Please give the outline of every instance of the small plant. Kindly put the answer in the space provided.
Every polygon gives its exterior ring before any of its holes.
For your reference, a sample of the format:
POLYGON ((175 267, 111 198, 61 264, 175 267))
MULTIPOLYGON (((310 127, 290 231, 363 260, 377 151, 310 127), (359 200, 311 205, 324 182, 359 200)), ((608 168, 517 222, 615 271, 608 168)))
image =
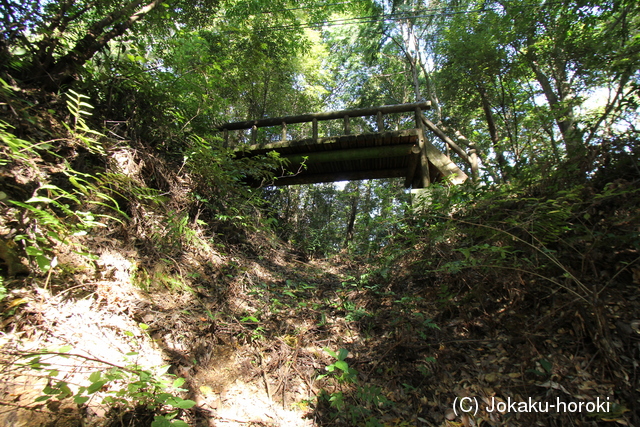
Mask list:
MULTIPOLYGON (((185 383, 184 378, 179 378, 167 373, 170 365, 149 369, 145 369, 134 363, 122 367, 80 355, 69 353, 71 346, 64 346, 56 350, 48 350, 22 355, 26 361, 25 366, 37 371, 48 371, 49 382, 35 402, 45 402, 55 399, 59 401, 70 399, 76 404, 81 406, 102 395, 102 404, 121 413, 143 408, 154 414, 154 420, 151 424, 152 427, 172 426, 185 427, 189 425, 179 418, 183 410, 192 408, 197 402, 180 398, 176 394, 187 390, 180 387, 185 383), (70 383, 63 379, 57 379, 59 372, 46 361, 46 356, 76 357, 104 363, 111 368, 92 372, 88 378, 89 385, 81 386, 74 392, 70 383)), ((126 356, 134 356, 138 353, 132 352, 126 356)))
POLYGON ((553 368, 553 364, 549 361, 548 360, 543 358, 544 359, 540 359, 536 365, 539 365, 542 369, 543 370, 537 369, 528 369, 527 372, 529 372, 539 376, 545 378, 549 377, 552 373, 553 368))
POLYGON ((243 333, 241 335, 248 338, 250 342, 258 341, 264 339, 264 333, 266 332, 266 328, 264 326, 260 325, 260 321, 257 317, 253 316, 247 316, 240 319, 240 322, 247 325, 253 325, 256 327, 251 330, 249 334, 243 333))
MULTIPOLYGON (((32 143, 19 139, 10 133, 11 126, 0 120, 0 165, 19 164, 36 176, 40 185, 33 193, 32 197, 24 201, 8 199, 7 202, 17 207, 16 214, 20 216, 19 222, 28 225, 19 230, 13 238, 16 243, 21 245, 30 261, 47 275, 46 284, 58 262, 53 249, 57 244, 78 245, 71 242, 71 237, 85 235, 96 227, 107 227, 107 220, 120 221, 115 217, 99 213, 104 208, 122 217, 126 217, 113 196, 111 177, 106 175, 89 175, 74 170, 65 162, 62 172, 68 180, 59 186, 47 182, 48 178, 38 166, 41 155, 60 157, 53 148, 52 143, 59 140, 32 143)), ((100 134, 89 129, 83 116, 89 115, 88 109, 92 107, 84 101, 87 97, 72 91, 68 95, 67 104, 72 117, 72 125, 66 125, 73 139, 62 139, 68 141, 79 141, 90 151, 101 152, 102 148, 95 137, 100 134)), ((0 91, 6 92, 10 90, 9 86, 0 79, 0 91)), ((82 247, 75 251, 80 255, 87 256, 82 247)))
POLYGON ((102 147, 96 143, 96 137, 104 136, 98 132, 91 129, 87 124, 84 117, 91 115, 90 109, 93 109, 93 106, 84 101, 90 98, 71 90, 67 94, 67 106, 72 116, 72 126, 65 125, 74 137, 84 145, 91 151, 96 152, 103 152, 102 147))
POLYGON ((182 251, 187 247, 192 247, 202 249, 207 248, 207 243, 202 239, 198 235, 197 229, 194 227, 207 224, 203 221, 198 219, 191 223, 188 212, 169 212, 167 215, 163 224, 154 224, 155 229, 151 236, 152 240, 157 247, 162 250, 177 251, 182 251))
POLYGON ((345 348, 339 349, 337 353, 328 348, 323 349, 336 360, 325 368, 328 373, 320 375, 317 379, 332 378, 340 388, 330 393, 323 388, 318 396, 318 402, 324 401, 329 403, 330 408, 335 409, 333 417, 345 416, 352 425, 383 426, 373 414, 374 410, 383 408, 391 404, 379 387, 372 385, 358 385, 358 371, 350 367, 346 359, 349 353, 345 348), (347 385, 355 386, 355 390, 349 394, 347 385))
POLYGON ((4 285, 4 280, 2 276, 0 276, 0 302, 1 302, 6 298, 7 294, 7 290, 5 286, 4 285))
POLYGON ((349 301, 345 301, 343 305, 344 308, 347 313, 344 319, 349 322, 355 321, 359 321, 365 317, 371 316, 371 314, 367 312, 367 310, 361 307, 358 307, 355 302, 349 301))
POLYGON ((319 376, 318 379, 321 379, 331 375, 337 379, 338 383, 357 383, 357 371, 349 366, 345 359, 348 357, 348 350, 343 348, 339 349, 337 353, 328 348, 324 348, 323 350, 337 360, 325 368, 328 373, 319 376))
POLYGON ((438 297, 437 302, 439 307, 441 308, 448 307, 455 295, 450 289, 448 285, 442 284, 438 293, 438 297))

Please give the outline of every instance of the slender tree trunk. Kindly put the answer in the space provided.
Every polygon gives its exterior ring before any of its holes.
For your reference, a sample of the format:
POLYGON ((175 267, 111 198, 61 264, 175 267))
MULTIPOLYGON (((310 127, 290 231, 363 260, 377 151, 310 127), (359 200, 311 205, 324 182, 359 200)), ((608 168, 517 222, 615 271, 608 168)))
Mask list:
POLYGON ((357 214, 358 208, 358 195, 356 192, 351 199, 350 212, 344 242, 343 246, 346 250, 353 239, 354 235, 354 231, 357 214))
POLYGON ((496 155, 501 177, 504 182, 507 178, 507 170, 506 172, 507 163, 503 151, 499 145, 500 139, 488 96, 485 88, 482 83, 477 83, 476 87, 480 96, 485 117, 490 135, 492 146, 496 155))
POLYGON ((551 80, 538 63, 535 54, 529 54, 528 57, 531 68, 536 75, 536 79, 541 86, 564 142, 569 162, 578 166, 580 172, 584 173, 587 168, 586 147, 583 142, 582 133, 577 126, 572 103, 575 99, 575 95, 567 78, 566 71, 567 64, 563 61, 556 61, 554 72, 556 83, 555 90, 551 80))
POLYGON ((437 93, 436 86, 431 77, 431 75, 425 66, 424 61, 420 60, 420 64, 426 83, 426 89, 429 99, 431 102, 431 107, 435 117, 435 122, 438 126, 442 124, 442 112, 439 100, 437 93))

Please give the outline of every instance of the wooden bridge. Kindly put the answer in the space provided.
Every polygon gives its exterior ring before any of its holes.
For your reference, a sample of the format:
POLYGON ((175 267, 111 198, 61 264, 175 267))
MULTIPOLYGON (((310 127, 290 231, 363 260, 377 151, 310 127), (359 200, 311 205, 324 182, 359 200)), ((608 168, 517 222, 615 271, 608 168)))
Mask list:
POLYGON ((275 186, 381 178, 404 177, 405 188, 425 188, 432 182, 445 179, 454 184, 460 184, 468 178, 466 174, 426 138, 426 129, 431 130, 466 161, 470 161, 469 156, 425 118, 422 112, 430 107, 429 101, 420 103, 393 105, 371 108, 357 109, 228 123, 218 128, 223 133, 226 146, 237 148, 237 157, 253 156, 275 151, 288 161, 284 172, 271 184, 275 186), (385 116, 398 113, 413 113, 411 129, 386 130, 385 116), (377 125, 377 132, 351 134, 352 118, 367 117, 377 125), (318 122, 341 120, 341 135, 320 136, 318 122), (288 125, 311 123, 310 135, 295 139, 288 135, 288 125), (271 128, 261 138, 266 140, 258 142, 258 128, 271 128), (280 132, 274 132, 274 127, 280 127, 280 132))

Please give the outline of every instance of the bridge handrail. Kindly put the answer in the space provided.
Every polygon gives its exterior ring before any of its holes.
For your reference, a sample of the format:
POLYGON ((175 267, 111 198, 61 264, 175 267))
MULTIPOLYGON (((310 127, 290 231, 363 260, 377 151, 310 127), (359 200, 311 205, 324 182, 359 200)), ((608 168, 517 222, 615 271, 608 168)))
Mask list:
POLYGON ((431 102, 427 101, 415 103, 389 105, 377 107, 354 109, 319 113, 315 113, 275 118, 269 118, 228 123, 218 127, 216 129, 224 133, 225 147, 228 143, 228 135, 229 131, 243 130, 252 129, 252 134, 251 139, 255 143, 257 136, 257 129, 263 127, 282 126, 282 141, 286 141, 287 129, 287 124, 312 123, 312 139, 318 140, 318 121, 323 121, 340 119, 344 119, 344 134, 350 134, 350 117, 377 116, 378 132, 384 132, 383 114, 410 112, 416 112, 416 127, 421 127, 422 125, 420 118, 422 116, 421 112, 431 108, 431 102))
POLYGON ((384 114, 408 112, 415 111, 417 107, 422 110, 426 110, 430 109, 431 103, 430 101, 416 103, 389 105, 378 107, 364 108, 318 113, 305 114, 294 116, 288 116, 276 118, 269 118, 229 123, 217 127, 218 130, 223 131, 241 130, 264 127, 278 126, 284 124, 293 124, 311 122, 315 120, 322 121, 340 119, 346 116, 351 117, 356 117, 371 116, 379 114, 384 114))

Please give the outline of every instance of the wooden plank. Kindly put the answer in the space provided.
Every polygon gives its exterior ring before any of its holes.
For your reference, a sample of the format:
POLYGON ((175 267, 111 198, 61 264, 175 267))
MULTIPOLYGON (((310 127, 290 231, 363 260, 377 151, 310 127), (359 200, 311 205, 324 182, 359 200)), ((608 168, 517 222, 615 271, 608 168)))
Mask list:
POLYGON ((403 144, 401 145, 396 145, 365 148, 362 149, 358 148, 343 150, 327 151, 311 153, 299 155, 290 155, 282 156, 290 161, 291 166, 295 167, 303 162, 303 157, 308 157, 306 164, 328 162, 350 161, 370 159, 406 156, 410 154, 415 146, 414 144, 403 144))
POLYGON ((293 154, 298 152, 315 151, 319 151, 327 148, 331 150, 341 143, 368 141, 366 140, 375 141, 382 138, 390 141, 394 144, 407 144, 417 140, 417 129, 406 129, 406 130, 386 132, 367 135, 359 135, 339 136, 318 138, 316 143, 312 138, 302 140, 273 142, 262 145, 251 145, 240 148, 237 152, 247 152, 253 154, 263 154, 270 151, 279 151, 284 148, 287 153, 293 154), (311 150, 305 150, 298 147, 306 146, 311 150))
POLYGON ((450 138, 433 123, 426 118, 422 114, 422 121, 426 127, 434 133, 440 139, 444 142, 455 152, 468 164, 471 165, 471 161, 468 154, 460 147, 450 138))
POLYGON ((457 185, 461 184, 467 180, 468 176, 456 165, 430 142, 425 139, 424 144, 425 152, 431 164, 435 166, 446 179, 450 180, 450 182, 457 185))

